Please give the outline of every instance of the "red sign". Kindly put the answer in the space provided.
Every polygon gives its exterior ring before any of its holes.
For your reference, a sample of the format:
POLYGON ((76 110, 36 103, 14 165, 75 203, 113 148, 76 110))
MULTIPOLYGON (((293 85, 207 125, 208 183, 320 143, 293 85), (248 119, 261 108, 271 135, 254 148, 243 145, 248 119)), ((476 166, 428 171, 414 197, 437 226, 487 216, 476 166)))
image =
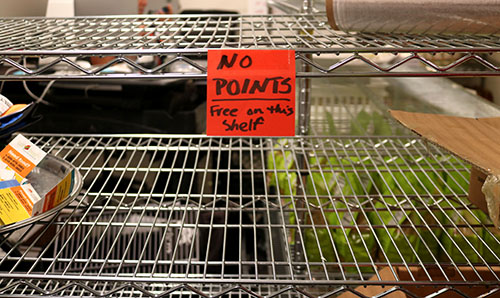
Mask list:
POLYGON ((208 50, 207 98, 207 135, 226 136, 293 136, 295 132, 295 52, 291 50, 208 50))

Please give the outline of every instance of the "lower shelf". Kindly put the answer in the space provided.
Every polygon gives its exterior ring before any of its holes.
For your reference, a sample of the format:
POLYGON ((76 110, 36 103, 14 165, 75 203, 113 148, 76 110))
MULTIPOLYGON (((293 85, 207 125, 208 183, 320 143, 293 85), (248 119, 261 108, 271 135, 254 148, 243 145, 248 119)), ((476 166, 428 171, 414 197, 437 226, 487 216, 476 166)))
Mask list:
POLYGON ((0 295, 27 296, 139 296, 156 297, 165 295, 244 296, 349 296, 408 295, 426 296, 431 294, 476 296, 500 294, 500 231, 495 229, 487 217, 467 201, 469 165, 415 138, 401 137, 311 137, 280 139, 150 135, 34 135, 30 139, 48 152, 66 159, 78 168, 85 180, 82 193, 73 205, 63 210, 56 216, 29 227, 2 235, 1 244, 4 254, 0 261, 0 295))

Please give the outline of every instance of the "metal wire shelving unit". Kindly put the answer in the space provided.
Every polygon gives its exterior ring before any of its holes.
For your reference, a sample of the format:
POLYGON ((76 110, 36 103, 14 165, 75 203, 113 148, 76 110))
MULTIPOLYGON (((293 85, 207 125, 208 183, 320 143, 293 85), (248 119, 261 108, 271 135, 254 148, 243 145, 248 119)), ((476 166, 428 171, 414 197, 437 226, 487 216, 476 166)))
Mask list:
POLYGON ((466 177, 469 167, 461 161, 415 138, 335 137, 299 137, 286 139, 189 137, 185 136, 107 135, 96 136, 32 135, 31 139, 44 149, 73 163, 84 177, 84 190, 75 205, 53 218, 39 223, 17 234, 18 239, 1 260, 2 274, 1 294, 16 296, 142 296, 185 295, 316 296, 346 293, 360 294, 355 285, 385 285, 384 293, 411 293, 419 286, 428 287, 437 293, 467 293, 472 290, 498 295, 500 276, 498 270, 500 241, 492 226, 466 199, 466 177), (271 166, 291 157, 290 163, 298 163, 298 156, 307 156, 305 168, 271 166), (379 268, 391 268, 390 279, 377 273, 379 268), (300 194, 293 189, 298 184, 304 190, 307 184, 315 186, 300 194), (252 161, 249 169, 242 166, 248 155, 252 161), (209 176, 215 176, 213 185, 207 185, 209 176), (384 239, 389 239, 395 245, 387 246, 384 239), (301 252, 303 259, 296 259, 294 254, 301 252), (397 188, 384 187, 396 182, 397 188), (401 215, 412 213, 403 221, 401 215), (401 277, 401 270, 410 272, 401 277))
MULTIPOLYGON (((466 199, 469 166, 462 161, 416 138, 405 136, 351 136, 346 137, 305 136, 285 139, 147 135, 74 135, 34 134, 29 137, 45 150, 73 163, 85 179, 84 189, 75 203, 54 217, 23 229, 5 234, 0 241, 4 254, 0 260, 0 296, 93 296, 106 297, 221 296, 270 297, 383 296, 387 295, 493 297, 500 294, 500 238, 490 222, 466 199), (376 289, 377 293, 366 294, 365 289, 376 289)), ((304 102, 308 97, 308 79, 318 77, 397 76, 500 76, 500 67, 487 59, 490 54, 500 51, 500 40, 496 36, 394 35, 337 32, 331 29, 324 14, 296 14, 270 16, 212 15, 142 16, 75 18, 8 18, 0 20, 0 66, 5 68, 0 80, 148 79, 167 78, 205 79, 206 75, 206 52, 213 48, 239 48, 294 49, 299 67, 299 108, 309 116, 299 122, 299 133, 315 132, 315 118, 308 123, 312 108, 304 102), (96 65, 80 62, 94 56, 112 57, 106 64, 96 65), (160 58, 161 64, 148 66, 135 59, 139 56, 160 58), (443 65, 432 61, 434 53, 450 58, 443 65), (316 58, 327 56, 333 59, 334 64, 322 65, 316 58), (120 73, 112 68, 124 63, 130 71, 120 73), (420 61, 422 68, 408 68, 414 61, 420 61), (473 68, 461 68, 469 63, 480 67, 473 68)), ((357 114, 361 106, 373 108, 370 102, 341 99, 351 114, 357 114)), ((325 130, 325 119, 318 119, 318 131, 325 130)))
POLYGON ((137 78, 206 78, 206 52, 211 48, 287 48, 296 50, 296 60, 304 63, 310 67, 298 72, 297 77, 354 76, 431 76, 498 75, 500 66, 487 60, 486 56, 500 50, 500 42, 495 36, 475 36, 467 35, 456 37, 433 35, 428 36, 347 33, 335 31, 330 28, 325 15, 296 14, 292 15, 218 15, 197 15, 157 16, 70 18, 8 18, 0 20, 0 65, 11 67, 16 71, 0 76, 2 80, 96 79, 137 78), (107 64, 96 66, 79 64, 74 59, 89 56, 115 56, 107 64), (134 60, 136 55, 169 57, 163 64, 147 67, 134 60), (311 56, 328 55, 336 55, 338 59, 334 64, 326 66, 317 64, 311 56), (110 71, 110 67, 122 62, 130 66, 131 73, 119 73, 110 71), (438 53, 450 54, 448 61, 443 65, 434 63, 431 56, 438 53), (24 64, 22 57, 47 57, 44 63, 24 64), (424 67, 420 70, 408 70, 403 66, 412 61, 420 61, 424 67), (174 64, 184 64, 190 70, 182 72, 171 69, 174 64), (460 66, 471 63, 477 67, 464 71, 460 66), (346 69, 346 65, 356 65, 362 67, 354 71, 346 69))

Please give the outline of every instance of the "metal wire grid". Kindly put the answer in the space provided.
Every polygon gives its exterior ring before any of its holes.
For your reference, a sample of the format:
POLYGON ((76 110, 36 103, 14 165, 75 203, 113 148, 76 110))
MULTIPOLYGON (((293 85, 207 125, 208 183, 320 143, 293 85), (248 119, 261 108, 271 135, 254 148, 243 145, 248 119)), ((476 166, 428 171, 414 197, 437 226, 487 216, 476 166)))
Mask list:
POLYGON ((310 134, 319 136, 338 135, 351 136, 356 135, 361 136, 392 135, 408 135, 411 133, 386 114, 387 106, 384 104, 391 99, 391 95, 387 94, 387 89, 388 85, 384 82, 375 83, 369 79, 359 79, 355 82, 349 81, 343 81, 335 83, 318 79, 311 82, 312 86, 310 93, 311 108, 310 113, 310 134), (384 123, 374 123, 373 119, 375 116, 384 123), (382 134, 380 131, 380 124, 386 128, 382 134))
MULTIPOLYGON (((302 1, 294 1, 286 0, 288 1, 278 0, 268 0, 267 3, 269 7, 273 9, 273 15, 276 8, 278 14, 280 12, 288 14, 299 14, 305 12, 309 9, 308 5, 302 1)), ((325 1, 316 1, 312 3, 310 8, 311 12, 315 14, 322 13, 326 13, 326 7, 325 1)))
POLYGON ((332 30, 327 23, 327 17, 321 14, 315 15, 295 14, 293 15, 200 15, 147 16, 52 18, 5 18, 0 21, 0 29, 2 33, 0 41, 0 53, 5 55, 34 53, 38 55, 66 53, 72 54, 87 53, 96 53, 119 54, 129 50, 136 54, 141 54, 145 50, 153 50, 162 53, 168 53, 182 49, 232 48, 289 48, 301 50, 310 49, 309 53, 323 49, 329 52, 347 52, 360 51, 364 52, 435 51, 479 51, 486 52, 497 51, 500 47, 500 42, 497 36, 474 36, 470 35, 458 36, 435 35, 427 36, 391 34, 353 34, 332 30))
POLYGON ((297 74, 304 77, 325 76, 389 76, 394 74, 411 76, 430 75, 498 75, 500 67, 489 61, 483 56, 500 50, 500 41, 497 36, 466 36, 452 37, 444 35, 420 36, 416 35, 352 33, 334 31, 329 26, 325 15, 297 15, 252 16, 236 15, 191 15, 135 17, 47 18, 8 18, 0 20, 0 64, 11 68, 16 71, 2 75, 0 79, 8 80, 69 78, 74 79, 129 77, 134 78, 180 77, 191 78, 204 78, 206 74, 205 55, 209 48, 241 48, 294 49, 297 53, 296 59, 311 66, 310 71, 297 74), (116 56, 104 65, 86 66, 75 62, 72 58, 81 58, 96 55, 116 56), (317 65, 309 54, 328 54, 339 55, 338 60, 330 66, 317 65), (423 53, 463 53, 452 57, 450 62, 444 65, 437 64, 423 53), (135 61, 135 55, 171 57, 158 64, 147 66, 135 61), (26 65, 18 57, 52 57, 50 61, 40 64, 26 65), (370 56, 375 53, 381 55, 405 54, 390 63, 377 61, 370 56), (110 73, 112 66, 118 63, 126 63, 134 74, 110 73), (401 67, 413 61, 420 61, 427 69, 408 71, 401 67), (464 71, 460 66, 471 63, 482 67, 482 71, 464 71), (175 71, 175 64, 193 67, 190 73, 175 71), (356 71, 346 70, 345 65, 361 64, 365 68, 356 71))
POLYGON ((367 111, 371 112, 373 110, 373 106, 370 100, 365 97, 344 97, 340 96, 330 97, 313 97, 311 99, 311 133, 315 135, 328 135, 331 129, 329 125, 331 121, 334 121, 334 127, 338 134, 345 135, 350 134, 351 125, 361 126, 355 120, 355 115, 362 111, 367 111))
POLYGON ((286 139, 227 139, 192 136, 92 136, 34 135, 30 138, 45 150, 65 158, 77 166, 85 179, 84 190, 77 204, 59 216, 29 228, 40 230, 28 239, 29 231, 7 246, 8 239, 1 242, 6 254, 0 261, 2 279, 0 293, 16 295, 131 296, 151 296, 167 294, 240 295, 273 296, 281 293, 293 296, 350 293, 362 296, 353 286, 375 284, 392 285, 383 291, 411 293, 417 284, 433 292, 460 292, 472 285, 486 293, 500 292, 500 259, 498 231, 465 199, 468 165, 416 139, 399 137, 387 138, 339 138, 313 137, 286 139), (390 268, 389 277, 378 274, 381 268, 390 268))
MULTIPOLYGON (((66 290, 47 291, 30 282, 21 281, 16 283, 13 287, 29 287, 33 289, 32 296, 36 296, 40 295, 51 296, 58 295, 71 296, 112 297, 305 297, 313 297, 321 295, 321 293, 331 293, 331 295, 339 294, 356 290, 350 290, 346 287, 341 287, 334 290, 330 288, 321 286, 315 289, 306 290, 300 287, 294 286, 252 285, 224 285, 202 284, 191 283, 189 284, 169 284, 168 286, 162 283, 157 284, 143 283, 107 283, 104 285, 97 285, 90 288, 83 285, 77 282, 62 282, 58 285, 66 290)), ((390 292, 405 292, 405 290, 393 287, 390 292)), ((18 293, 22 293, 26 295, 26 291, 18 291, 18 293)))
POLYGON ((311 81, 309 122, 311 135, 324 136, 340 135, 345 136, 410 136, 414 134, 388 115, 387 109, 403 109, 416 110, 428 112, 433 110, 428 106, 416 100, 403 100, 385 79, 368 78, 345 79, 316 79, 311 81))

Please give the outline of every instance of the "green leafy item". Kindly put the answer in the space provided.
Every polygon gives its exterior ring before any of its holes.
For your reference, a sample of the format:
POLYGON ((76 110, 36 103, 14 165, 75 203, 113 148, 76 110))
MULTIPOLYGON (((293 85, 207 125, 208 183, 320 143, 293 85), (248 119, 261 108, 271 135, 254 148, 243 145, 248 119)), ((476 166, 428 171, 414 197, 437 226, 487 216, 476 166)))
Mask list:
MULTIPOLYGON (((429 212, 422 208, 415 212, 408 202, 397 202, 395 197, 405 199, 402 195, 431 194, 442 192, 444 178, 438 179, 439 174, 429 171, 430 167, 425 164, 408 165, 403 159, 386 158, 383 166, 378 167, 379 173, 373 175, 377 190, 384 198, 384 202, 375 202, 379 214, 373 213, 370 219, 374 225, 388 225, 393 227, 375 229, 382 249, 379 254, 380 259, 385 259, 384 253, 389 262, 417 262, 417 256, 423 262, 434 262, 433 255, 438 255, 440 231, 439 229, 414 228, 410 225, 418 226, 422 225, 424 221, 428 223, 435 222, 435 216, 439 221, 442 216, 436 212, 433 217, 429 212), (399 228, 403 225, 410 226, 407 228, 399 228), (421 172, 420 169, 426 169, 426 173, 421 172)), ((416 207, 423 206, 419 200, 415 200, 411 203, 416 207)))
MULTIPOLYGON (((486 244, 493 252, 493 255, 487 248, 483 248, 483 257, 487 263, 492 264, 500 264, 499 257, 500 259, 500 229, 493 227, 489 227, 488 229, 483 231, 484 238, 483 238, 486 244)), ((491 220, 487 219, 488 223, 491 224, 491 220)))
POLYGON ((328 234, 328 229, 324 228, 318 228, 314 230, 311 228, 307 228, 309 229, 305 229, 305 246, 307 254, 306 254, 309 262, 318 262, 322 261, 331 262, 335 262, 336 258, 334 252, 333 244, 330 237, 334 238, 334 235, 330 229, 330 234, 328 234), (313 234, 316 230, 317 237, 313 234), (320 245, 318 248, 317 239, 320 245), (321 255, 324 255, 322 260, 321 255))
POLYGON ((350 125, 350 134, 354 136, 366 135, 370 135, 379 136, 389 136, 393 134, 391 125, 385 117, 381 113, 377 112, 368 113, 366 110, 362 110, 351 120, 350 125))
POLYGON ((385 117, 381 114, 377 112, 373 112, 372 115, 373 126, 374 132, 373 130, 373 135, 378 136, 389 136, 393 134, 391 126, 385 117))
MULTIPOLYGON (((447 213, 453 223, 459 226, 464 226, 464 227, 454 228, 447 229, 447 233, 443 234, 441 241, 446 251, 455 263, 460 263, 467 264, 467 260, 473 263, 480 262, 480 255, 482 255, 482 244, 480 239, 482 236, 482 228, 473 228, 465 227, 467 223, 471 225, 478 225, 484 215, 481 211, 473 210, 472 213, 467 210, 459 210, 458 212, 454 211, 448 211, 447 213)), ((444 253, 441 259, 444 261, 450 261, 444 253)))
MULTIPOLYGON (((409 225, 410 222, 417 226, 427 223, 431 225, 443 220, 443 215, 438 212, 429 213, 421 204, 436 204, 434 197, 444 193, 463 193, 463 189, 467 189, 468 180, 457 176, 457 173, 445 174, 434 170, 435 159, 423 158, 406 163, 400 158, 386 158, 383 165, 375 166, 371 159, 363 161, 353 157, 339 159, 322 157, 318 159, 309 156, 308 161, 312 174, 306 176, 305 183, 308 198, 325 209, 332 209, 331 196, 344 198, 347 202, 355 205, 364 203, 367 195, 383 195, 387 202, 374 202, 378 215, 373 212, 367 212, 368 219, 355 208, 350 207, 351 213, 346 211, 346 203, 342 198, 332 202, 339 212, 324 212, 328 225, 340 226, 341 221, 344 227, 369 223, 377 225, 409 225), (402 211, 399 207, 387 209, 386 204, 397 206, 394 196, 401 198, 403 194, 412 195, 421 194, 420 199, 412 203, 419 208, 420 215, 408 208, 408 203, 401 202, 409 210, 402 211), (371 174, 366 173, 365 168, 369 169, 371 174), (315 194, 320 198, 315 200, 315 194)), ((442 238, 440 229, 412 228, 375 229, 381 248, 377 247, 374 235, 367 229, 359 231, 353 228, 337 229, 315 228, 317 238, 312 228, 303 229, 307 259, 312 262, 322 261, 320 251, 327 262, 336 261, 334 252, 336 248, 341 262, 354 262, 354 257, 358 263, 370 261, 370 256, 375 258, 379 249, 383 250, 390 262, 399 262, 403 261, 397 251, 396 246, 406 262, 417 262, 415 253, 408 254, 412 247, 423 262, 432 262, 440 247, 437 239, 442 238)), ((283 202, 290 203, 291 197, 297 195, 298 175, 292 150, 282 150, 287 141, 281 139, 275 148, 281 148, 268 155, 267 169, 277 169, 269 176, 269 185, 275 186, 283 197, 283 202)), ((391 124, 380 113, 360 111, 351 122, 351 135, 366 135, 370 130, 375 135, 392 135, 391 124)), ((333 117, 329 112, 325 112, 329 134, 336 135, 337 131, 333 117)), ((290 223, 295 223, 295 215, 291 212, 289 218, 290 223)), ((294 243, 294 231, 292 231, 291 245, 294 243)), ((495 243, 496 239, 490 236, 490 241, 495 243)), ((382 254, 378 253, 379 261, 382 254)), ((447 246, 450 251, 454 248, 447 246)))
MULTIPOLYGON (((445 212, 449 218, 449 222, 456 224, 460 228, 448 228, 442 235, 441 240, 446 251, 454 262, 466 264, 468 260, 472 263, 482 263, 481 257, 486 262, 490 264, 499 264, 500 252, 500 230, 493 227, 491 222, 487 215, 480 210, 474 209, 470 211, 462 208, 465 206, 470 206, 470 202, 465 199, 450 195, 462 195, 467 193, 470 179, 470 166, 466 170, 458 171, 455 168, 448 170, 446 181, 447 187, 445 191, 447 195, 451 196, 449 200, 442 202, 441 206, 445 208, 453 207, 456 209, 445 212), (481 223, 491 227, 480 227, 481 223), (467 225, 476 226, 472 228, 467 225), (492 252, 487 248, 488 246, 492 252)), ((445 262, 450 261, 449 257, 443 252, 440 259, 445 262)))
POLYGON ((448 200, 441 203, 442 207, 447 209, 454 208, 446 211, 447 221, 458 226, 458 228, 450 228, 446 229, 446 233, 442 233, 441 241, 449 257, 443 252, 440 257, 441 261, 449 262, 450 258, 456 263, 465 263, 469 262, 476 263, 481 261, 480 255, 483 255, 483 245, 481 239, 484 233, 483 229, 479 227, 470 229, 467 224, 474 225, 478 225, 488 219, 482 211, 476 210, 464 210, 463 207, 469 205, 468 201, 451 195, 463 194, 467 193, 470 176, 470 171, 463 171, 459 172, 455 170, 449 170, 446 179, 447 187, 445 191, 447 195, 451 196, 448 200))
MULTIPOLYGON (((337 168, 343 180, 343 186, 341 190, 346 202, 342 201, 337 202, 338 215, 340 217, 343 226, 356 226, 368 224, 368 218, 360 211, 355 208, 349 207, 345 204, 357 205, 362 204, 366 201, 366 196, 372 192, 372 183, 369 174, 365 171, 359 171, 358 168, 372 168, 371 160, 362 161, 356 157, 342 159, 342 167, 337 168)), ((335 229, 335 242, 338 248, 341 261, 346 262, 369 263, 376 254, 376 243, 372 230, 365 228, 356 229, 354 228, 335 229)), ((361 272, 372 272, 372 267, 362 267, 361 272)), ((358 272, 354 267, 348 267, 346 272, 358 272)), ((334 220, 330 220, 329 224, 339 224, 336 216, 334 220)))
MULTIPOLYGON (((329 198, 321 198, 322 196, 329 197, 336 191, 338 178, 335 172, 331 171, 316 171, 318 170, 330 167, 337 163, 335 158, 318 158, 311 157, 309 160, 311 174, 306 176, 306 189, 310 198, 310 202, 316 205, 326 206, 326 208, 331 208, 331 202, 329 198), (317 197, 317 200, 310 197, 317 197)), ((321 261, 332 262, 336 261, 334 244, 331 239, 336 237, 333 229, 319 228, 315 228, 317 238, 312 228, 305 228, 305 245, 307 258, 311 262, 319 262, 321 261), (320 244, 318 248, 318 240, 320 244), (323 254, 323 260, 321 257, 323 254)), ((332 217, 333 212, 326 212, 324 215, 327 219, 327 223, 339 222, 332 217)), ((323 215, 316 213, 312 213, 315 218, 314 223, 324 223, 323 215)))
POLYGON ((328 129, 328 135, 337 135, 338 132, 335 125, 333 117, 331 113, 327 111, 325 111, 325 117, 327 121, 328 129))

